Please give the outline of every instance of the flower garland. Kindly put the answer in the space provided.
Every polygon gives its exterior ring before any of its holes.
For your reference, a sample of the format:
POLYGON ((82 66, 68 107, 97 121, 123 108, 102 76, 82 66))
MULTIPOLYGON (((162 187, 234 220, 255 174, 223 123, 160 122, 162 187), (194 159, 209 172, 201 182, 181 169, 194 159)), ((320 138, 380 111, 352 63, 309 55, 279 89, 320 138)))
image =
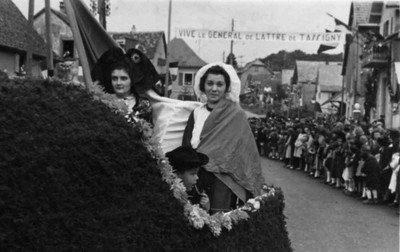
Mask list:
MULTIPOLYGON (((135 123, 127 117, 129 121, 140 134, 141 132, 142 141, 144 145, 156 161, 161 173, 163 180, 169 185, 174 197, 182 203, 184 210, 184 214, 188 219, 190 225, 197 229, 201 229, 205 226, 208 226, 214 236, 218 237, 221 233, 223 229, 231 230, 234 224, 238 224, 242 220, 246 220, 250 218, 248 213, 258 211, 268 198, 275 196, 275 189, 266 185, 262 187, 262 194, 254 198, 248 200, 243 206, 228 212, 220 212, 210 215, 197 204, 193 204, 189 201, 186 189, 181 179, 177 176, 161 148, 158 140, 153 137, 153 128, 151 124, 143 119, 138 119, 135 123)), ((92 95, 94 99, 104 102, 112 111, 126 115, 127 111, 126 105, 122 102, 118 101, 115 97, 104 92, 100 86, 94 84, 89 87, 89 91, 92 95)))

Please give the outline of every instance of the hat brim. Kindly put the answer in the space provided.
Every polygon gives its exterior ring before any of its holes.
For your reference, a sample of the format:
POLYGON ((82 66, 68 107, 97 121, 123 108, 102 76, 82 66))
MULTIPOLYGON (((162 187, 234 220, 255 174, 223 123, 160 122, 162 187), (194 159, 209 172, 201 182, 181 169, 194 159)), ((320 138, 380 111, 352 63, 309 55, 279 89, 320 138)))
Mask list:
POLYGON ((202 153, 197 152, 197 155, 200 161, 200 166, 206 165, 209 161, 209 157, 206 155, 202 153))

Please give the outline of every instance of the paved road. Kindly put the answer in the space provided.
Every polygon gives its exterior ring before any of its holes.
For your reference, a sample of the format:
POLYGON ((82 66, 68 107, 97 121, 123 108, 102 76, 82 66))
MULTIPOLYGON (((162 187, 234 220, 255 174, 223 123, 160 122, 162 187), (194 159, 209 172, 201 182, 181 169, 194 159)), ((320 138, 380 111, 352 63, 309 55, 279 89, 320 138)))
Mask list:
POLYGON ((317 179, 313 179, 303 172, 284 168, 283 163, 262 158, 263 174, 268 184, 274 185, 283 189, 285 200, 285 214, 287 218, 287 226, 293 250, 297 252, 312 252, 316 251, 327 252, 339 251, 344 252, 367 252, 371 251, 388 252, 399 252, 399 218, 395 208, 382 205, 365 205, 358 199, 346 196, 339 189, 335 189, 322 183, 317 179))

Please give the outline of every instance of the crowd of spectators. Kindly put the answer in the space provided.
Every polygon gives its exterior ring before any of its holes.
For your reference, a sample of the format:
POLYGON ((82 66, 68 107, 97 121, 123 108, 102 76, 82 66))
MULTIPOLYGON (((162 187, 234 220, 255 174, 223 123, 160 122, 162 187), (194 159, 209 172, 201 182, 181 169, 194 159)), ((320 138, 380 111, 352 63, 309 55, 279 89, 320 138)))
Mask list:
POLYGON ((260 155, 270 159, 279 160, 289 169, 304 171, 310 176, 335 188, 343 190, 344 194, 361 199, 364 204, 386 204, 399 207, 399 150, 400 130, 386 129, 382 120, 378 120, 370 124, 336 120, 332 121, 323 118, 315 119, 287 119, 283 117, 274 116, 262 118, 248 118, 255 138, 260 155))

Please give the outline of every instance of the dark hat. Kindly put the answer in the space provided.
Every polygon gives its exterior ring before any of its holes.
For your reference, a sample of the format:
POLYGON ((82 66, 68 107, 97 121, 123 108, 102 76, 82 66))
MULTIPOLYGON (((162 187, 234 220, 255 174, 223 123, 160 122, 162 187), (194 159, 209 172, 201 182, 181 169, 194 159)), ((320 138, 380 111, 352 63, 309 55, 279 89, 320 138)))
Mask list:
POLYGON ((192 147, 186 146, 181 146, 177 148, 167 153, 166 152, 166 156, 173 167, 173 168, 179 172, 183 172, 186 170, 194 168, 205 165, 209 162, 209 160, 208 156, 202 153, 196 152, 192 147))
POLYGON ((391 139, 396 139, 400 138, 400 131, 395 129, 391 129, 390 128, 389 133, 391 139))
POLYGON ((343 140, 341 141, 345 141, 346 139, 345 133, 341 131, 337 130, 339 131, 334 131, 334 132, 338 137, 339 138, 343 140))
POLYGON ((390 145, 390 140, 388 136, 381 136, 383 137, 379 137, 377 140, 378 144, 384 147, 386 147, 390 145))
POLYGON ((99 58, 91 72, 92 81, 99 81, 102 86, 104 86, 106 92, 113 93, 113 89, 111 83, 111 72, 118 66, 122 66, 127 69, 129 69, 129 75, 133 86, 136 92, 140 94, 154 87, 156 83, 160 80, 160 77, 149 59, 140 51, 133 48, 128 50, 126 55, 122 49, 122 48, 116 47, 108 50, 99 58))
POLYGON ((137 75, 138 80, 135 84, 135 87, 138 93, 142 93, 150 89, 160 80, 160 76, 151 62, 144 53, 137 49, 133 48, 127 50, 126 56, 132 60, 134 68, 133 69, 133 76, 137 75))

